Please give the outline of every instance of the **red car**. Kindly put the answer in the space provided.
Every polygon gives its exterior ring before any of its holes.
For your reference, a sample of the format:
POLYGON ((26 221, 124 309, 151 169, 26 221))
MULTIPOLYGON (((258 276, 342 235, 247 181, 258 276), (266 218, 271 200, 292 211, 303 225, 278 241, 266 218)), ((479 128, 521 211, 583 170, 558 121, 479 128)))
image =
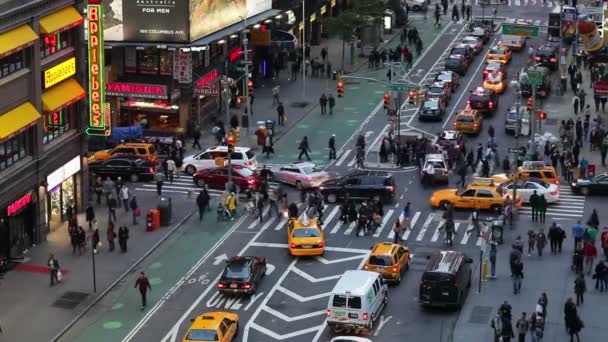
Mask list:
MULTIPOLYGON (((197 185, 201 187, 206 184, 209 188, 223 190, 225 189, 225 185, 228 181, 228 170, 227 166, 222 168, 204 169, 193 175, 193 182, 197 185)), ((233 165, 232 168, 233 183, 242 191, 249 189, 255 190, 260 186, 261 182, 260 174, 246 167, 238 165, 233 165)))
POLYGON ((503 79, 507 79, 507 74, 506 69, 504 64, 499 62, 494 61, 486 64, 486 65, 483 72, 483 78, 484 80, 487 76, 495 71, 502 74, 503 75, 503 79))

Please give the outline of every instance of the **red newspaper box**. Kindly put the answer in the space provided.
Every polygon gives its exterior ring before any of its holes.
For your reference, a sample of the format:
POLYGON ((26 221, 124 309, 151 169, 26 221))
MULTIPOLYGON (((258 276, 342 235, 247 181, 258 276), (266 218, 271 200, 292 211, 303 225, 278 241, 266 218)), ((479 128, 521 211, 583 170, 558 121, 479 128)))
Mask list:
POLYGON ((587 168, 587 177, 590 178, 594 177, 596 173, 596 165, 594 164, 589 164, 587 168))
POLYGON ((160 211, 156 209, 152 209, 150 210, 149 210, 146 216, 146 231, 152 231, 156 230, 160 228, 160 211))

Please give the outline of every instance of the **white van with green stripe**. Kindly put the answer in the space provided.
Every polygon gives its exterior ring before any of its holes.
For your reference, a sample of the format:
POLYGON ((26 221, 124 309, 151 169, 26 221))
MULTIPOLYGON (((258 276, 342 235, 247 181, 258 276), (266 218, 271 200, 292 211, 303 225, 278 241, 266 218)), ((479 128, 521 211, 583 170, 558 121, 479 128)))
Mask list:
POLYGON ((328 306, 326 313, 328 326, 335 330, 344 329, 365 329, 372 330, 375 322, 380 316, 381 312, 387 304, 388 300, 388 289, 387 285, 379 274, 374 272, 359 270, 351 270, 345 272, 335 286, 329 299, 328 306))

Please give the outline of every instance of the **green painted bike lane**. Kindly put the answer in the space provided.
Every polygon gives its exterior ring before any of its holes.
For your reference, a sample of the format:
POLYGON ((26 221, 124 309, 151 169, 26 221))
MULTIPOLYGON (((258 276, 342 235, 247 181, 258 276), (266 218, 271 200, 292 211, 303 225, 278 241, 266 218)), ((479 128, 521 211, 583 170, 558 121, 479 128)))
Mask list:
POLYGON ((147 258, 141 265, 122 281, 97 304, 62 337, 59 341, 81 342, 94 342, 121 341, 147 312, 141 310, 141 301, 139 293, 134 287, 135 280, 140 271, 145 271, 151 284, 152 289, 148 294, 148 309, 152 308, 176 283, 185 274, 225 235, 236 221, 216 222, 215 210, 212 210, 205 215, 204 220, 199 222, 197 213, 193 214, 170 238, 147 258))
MULTIPOLYGON (((311 111, 275 143, 274 148, 275 153, 267 157, 261 154, 257 157, 259 163, 278 164, 283 164, 296 161, 299 153, 298 146, 304 136, 308 137, 310 149, 309 155, 314 163, 321 166, 328 162, 328 141, 332 134, 336 135, 335 139, 337 148, 343 145, 353 134, 382 100, 382 96, 388 91, 387 87, 378 83, 362 80, 356 82, 348 81, 345 85, 344 97, 340 98, 337 97, 335 88, 337 81, 329 81, 329 90, 325 89, 325 93, 332 93, 336 99, 336 104, 333 115, 321 115, 321 109, 317 102, 313 103, 311 111)), ((441 32, 447 20, 442 18, 442 24, 440 28, 433 28, 434 21, 430 19, 417 18, 410 20, 412 26, 416 27, 423 42, 424 50, 428 49, 433 41, 441 32)), ((387 67, 374 70, 362 66, 358 71, 348 75, 370 78, 387 81, 387 67)), ((393 49, 400 44, 399 34, 384 46, 393 49)), ((380 112, 384 113, 384 109, 380 108, 380 112)), ((320 89, 319 96, 324 90, 320 89)), ((381 132, 374 132, 375 136, 381 132)), ((418 59, 416 55, 414 62, 418 59)))

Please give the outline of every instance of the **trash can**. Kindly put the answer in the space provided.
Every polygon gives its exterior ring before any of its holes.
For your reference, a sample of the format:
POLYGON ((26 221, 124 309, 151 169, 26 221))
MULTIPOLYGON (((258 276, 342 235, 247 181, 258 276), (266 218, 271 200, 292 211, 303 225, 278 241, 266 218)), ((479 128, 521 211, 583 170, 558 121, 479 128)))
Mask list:
POLYGON ((155 230, 159 228, 160 226, 160 214, 159 210, 154 209, 150 209, 152 210, 149 210, 146 216, 146 231, 150 232, 155 230))
POLYGON ((160 213, 160 226, 167 226, 171 223, 172 215, 172 202, 171 198, 167 197, 160 197, 159 202, 157 206, 157 208, 160 213))

